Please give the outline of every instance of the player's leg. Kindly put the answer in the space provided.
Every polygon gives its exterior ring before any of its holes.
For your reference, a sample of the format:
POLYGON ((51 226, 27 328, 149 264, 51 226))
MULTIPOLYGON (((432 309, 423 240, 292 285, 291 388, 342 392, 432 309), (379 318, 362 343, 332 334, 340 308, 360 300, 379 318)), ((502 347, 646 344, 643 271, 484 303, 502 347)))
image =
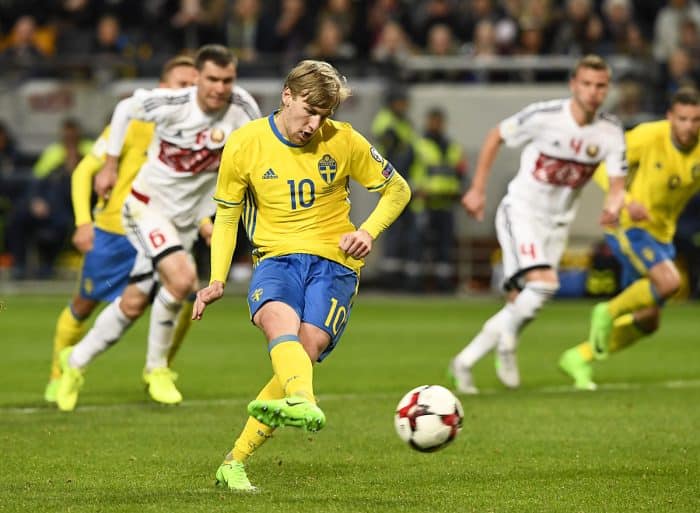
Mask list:
POLYGON ((100 312, 91 328, 79 343, 72 347, 65 348, 60 354, 61 368, 62 373, 57 393, 57 406, 63 411, 72 411, 75 407, 80 389, 83 383, 83 375, 90 362, 117 342, 134 322, 145 310, 148 304, 148 295, 139 289, 139 284, 130 284, 124 291, 122 296, 117 298, 100 312))
MULTIPOLYGON (((137 252, 125 236, 95 228, 93 249, 85 255, 81 268, 78 292, 74 297, 70 305, 63 310, 58 319, 54 339, 53 361, 50 381, 47 392, 52 385, 56 390, 60 375, 59 354, 66 348, 74 345, 85 335, 87 328, 87 320, 100 302, 111 302, 119 296, 127 285, 137 252)), ((51 400, 46 393, 46 400, 51 400)))
POLYGON ((196 293, 192 293, 184 300, 182 308, 177 318, 174 329, 172 344, 168 352, 167 359, 167 367, 172 368, 173 361, 176 355, 179 351, 184 341, 185 337, 191 326, 192 322, 192 310, 195 298, 196 298, 196 293))
POLYGON ((502 326, 496 349, 496 367, 497 375, 502 383, 509 388, 517 388, 520 383, 520 377, 516 354, 519 335, 526 325, 535 319, 538 312, 555 294, 559 285, 556 271, 551 268, 529 270, 525 275, 525 285, 510 304, 509 313, 502 326))
POLYGON ((56 324, 53 342, 53 349, 49 382, 46 386, 44 394, 45 402, 56 402, 56 396, 61 376, 60 355, 61 351, 76 344, 84 335, 88 327, 87 321, 99 302, 76 295, 66 307, 60 313, 56 324))
POLYGON ((146 363, 143 375, 150 397, 157 402, 165 404, 176 404, 182 401, 182 396, 174 385, 175 375, 167 366, 168 354, 172 345, 175 322, 182 308, 183 301, 193 292, 196 286, 196 271, 190 255, 186 252, 191 246, 196 236, 196 228, 184 231, 178 231, 169 219, 153 206, 132 196, 126 198, 122 212, 124 226, 129 227, 127 235, 134 246, 138 248, 139 258, 146 257, 157 271, 161 282, 152 304, 147 345, 146 363))
POLYGON ((622 264, 625 275, 625 289, 608 302, 600 303, 593 308, 589 338, 597 358, 605 358, 609 351, 609 342, 614 320, 622 315, 651 307, 662 306, 667 298, 674 294, 680 285, 679 274, 672 260, 675 255, 675 251, 672 245, 659 243, 645 230, 633 229, 614 235, 606 234, 606 240, 622 264))
MULTIPOLYGON (((225 457, 223 462, 217 470, 216 475, 216 485, 228 487, 233 490, 252 491, 256 489, 250 482, 245 471, 245 463, 251 455, 269 439, 271 438, 275 428, 262 423, 251 416, 247 421, 242 431, 236 440, 233 448, 225 457)), ((256 397, 257 401, 279 400, 285 397, 285 392, 276 376, 273 376, 256 397)))
MULTIPOLYGON (((632 345, 641 339, 654 333, 659 328, 660 309, 656 307, 650 307, 633 313, 623 314, 614 320, 609 343, 609 353, 614 354, 632 345)), ((592 344, 587 340, 564 352, 559 359, 559 366, 561 370, 573 379, 575 388, 583 390, 595 390, 597 386, 593 380, 593 362, 597 360, 592 344)))

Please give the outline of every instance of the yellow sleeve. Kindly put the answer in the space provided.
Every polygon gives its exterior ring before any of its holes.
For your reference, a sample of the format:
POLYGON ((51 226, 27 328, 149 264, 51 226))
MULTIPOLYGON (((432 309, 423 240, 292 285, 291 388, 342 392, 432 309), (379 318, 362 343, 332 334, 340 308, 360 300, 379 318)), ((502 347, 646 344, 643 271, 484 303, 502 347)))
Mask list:
POLYGON ((217 281, 226 283, 235 247, 239 222, 243 209, 245 191, 247 190, 247 182, 237 166, 237 155, 240 148, 233 136, 230 136, 224 148, 218 174, 216 190, 213 198, 217 205, 211 243, 211 273, 210 282, 217 281))
POLYGON ((105 160, 104 151, 100 151, 105 145, 109 127, 107 127, 92 147, 92 151, 84 156, 74 170, 71 177, 71 196, 76 226, 92 222, 91 207, 91 201, 93 186, 93 177, 103 167, 105 160))
POLYGON ((104 162, 98 159, 93 154, 87 154, 80 162, 73 172, 71 179, 71 196, 76 226, 92 222, 91 207, 90 203, 92 191, 92 178, 102 167, 104 162))
POLYGON ((239 221, 243 208, 242 204, 234 206, 230 206, 218 204, 214 224, 211 243, 211 271, 210 284, 214 281, 218 281, 225 284, 227 279, 236 243, 239 221))
POLYGON ((360 227, 360 229, 366 230, 374 239, 392 223, 401 213, 409 202, 411 195, 410 188, 406 180, 395 172, 393 176, 386 185, 386 186, 379 190, 381 197, 377 205, 365 222, 360 227))

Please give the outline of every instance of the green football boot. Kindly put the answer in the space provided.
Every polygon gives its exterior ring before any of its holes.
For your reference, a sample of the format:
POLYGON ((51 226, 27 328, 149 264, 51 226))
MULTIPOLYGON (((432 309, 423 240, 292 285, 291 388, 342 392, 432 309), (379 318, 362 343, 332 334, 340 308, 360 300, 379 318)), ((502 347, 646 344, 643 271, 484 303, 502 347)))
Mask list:
POLYGON ((49 381, 46 386, 44 393, 44 400, 49 403, 55 403, 56 401, 57 393, 60 381, 60 378, 54 378, 49 381))
POLYGON ((257 491, 257 488, 251 484, 247 476, 243 463, 235 461, 224 461, 217 470, 215 485, 219 487, 226 487, 231 490, 238 491, 253 492, 257 491))
POLYGON ((574 387, 579 390, 586 390, 591 391, 596 390, 597 386, 592 380, 593 372, 592 365, 584 359, 576 347, 574 347, 564 352, 559 360, 559 368, 567 375, 574 379, 574 387))
POLYGON ((311 401, 301 397, 292 396, 283 399, 269 400, 255 400, 250 402, 247 408, 249 414, 265 425, 272 427, 292 426, 304 428, 307 431, 314 432, 318 431, 324 427, 326 422, 325 415, 321 409, 311 401))
POLYGON ((177 375, 167 367, 153 369, 149 372, 144 371, 143 378, 146 383, 149 396, 156 402, 167 405, 175 405, 180 403, 184 399, 174 383, 175 379, 177 379, 177 375))
POLYGON ((83 371, 77 368, 71 367, 68 361, 71 353, 74 347, 67 347, 61 351, 59 356, 61 369, 62 373, 56 393, 56 402, 59 410, 64 411, 74 411, 80 390, 84 382, 83 371))
POLYGON ((603 302, 596 305, 593 309, 591 316, 589 339, 596 359, 603 359, 607 358, 609 350, 609 342, 613 326, 613 318, 609 311, 607 302, 603 302))

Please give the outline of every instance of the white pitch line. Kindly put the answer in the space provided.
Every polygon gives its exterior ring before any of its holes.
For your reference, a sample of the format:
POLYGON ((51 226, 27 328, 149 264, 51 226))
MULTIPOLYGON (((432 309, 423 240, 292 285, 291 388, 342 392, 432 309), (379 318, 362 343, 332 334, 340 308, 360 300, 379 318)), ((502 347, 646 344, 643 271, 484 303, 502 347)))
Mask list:
MULTIPOLYGON (((646 389, 689 389, 700 388, 700 379, 696 380, 675 380, 651 383, 632 383, 626 382, 603 384, 599 384, 597 392, 606 391, 634 391, 646 389)), ((90 412, 94 411, 153 408, 169 408, 150 402, 139 402, 93 405, 79 405, 74 413, 90 412)), ((216 399, 196 399, 186 400, 175 408, 207 407, 212 406, 244 406, 251 400, 247 398, 218 398, 216 399)), ((319 402, 346 400, 352 400, 365 398, 380 399, 400 398, 400 394, 388 393, 352 393, 344 394, 323 394, 319 396, 319 402)), ((576 390, 569 386, 545 386, 547 387, 523 388, 519 392, 526 393, 557 394, 586 393, 596 393, 576 390)), ((55 411, 54 407, 48 405, 37 407, 0 407, 0 412, 11 414, 31 414, 55 411)), ((482 389, 479 395, 494 395, 508 393, 519 393, 501 389, 482 389)))

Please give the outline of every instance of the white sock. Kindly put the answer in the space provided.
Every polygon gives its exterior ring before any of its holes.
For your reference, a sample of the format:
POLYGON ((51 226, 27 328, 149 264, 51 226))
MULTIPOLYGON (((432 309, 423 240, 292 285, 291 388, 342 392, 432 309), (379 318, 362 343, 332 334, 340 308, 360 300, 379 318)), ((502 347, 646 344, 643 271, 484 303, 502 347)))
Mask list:
POLYGON ((461 367, 471 368, 479 360, 495 348, 498 343, 501 327, 508 323, 512 316, 510 304, 506 304, 503 308, 486 321, 482 329, 462 351, 455 358, 457 365, 461 367))
POLYGON ((133 322, 120 309, 121 298, 118 298, 102 310, 103 311, 97 317, 93 326, 78 344, 75 345, 69 359, 69 364, 71 367, 80 368, 86 367, 93 359, 119 340, 133 322))
POLYGON ((504 326, 507 337, 502 337, 501 342, 507 347, 502 347, 499 343, 499 350, 515 350, 518 335, 525 325, 535 318, 536 314, 547 301, 555 294, 558 289, 558 284, 544 281, 533 281, 525 283, 527 284, 510 305, 511 314, 504 326))
POLYGON ((174 328, 177 317, 182 307, 182 303, 176 300, 172 295, 165 287, 161 287, 154 300, 151 311, 146 362, 146 370, 150 371, 156 368, 167 367, 167 355, 172 344, 174 328))

